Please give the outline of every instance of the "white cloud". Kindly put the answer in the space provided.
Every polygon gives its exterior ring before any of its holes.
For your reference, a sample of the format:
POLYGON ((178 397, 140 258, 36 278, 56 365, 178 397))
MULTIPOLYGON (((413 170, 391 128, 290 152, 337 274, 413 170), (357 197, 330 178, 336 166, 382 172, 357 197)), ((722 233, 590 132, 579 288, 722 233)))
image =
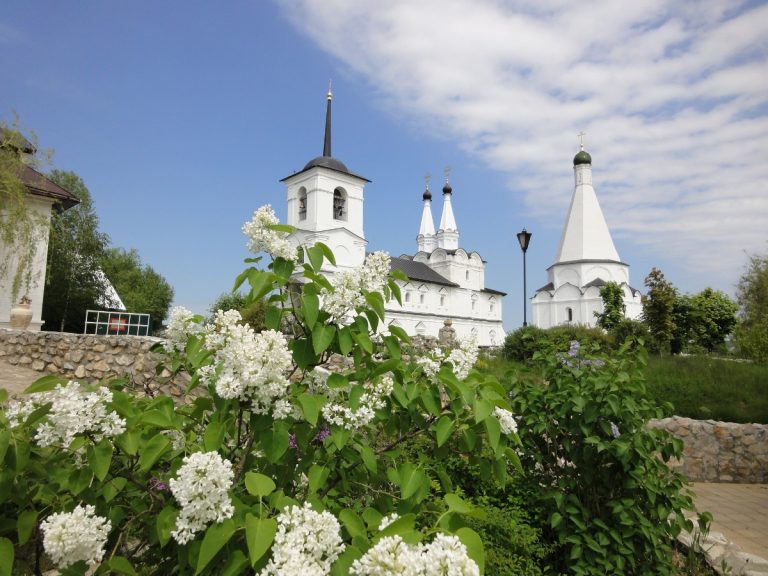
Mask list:
POLYGON ((373 86, 399 114, 408 114, 437 134, 454 139, 494 169, 507 173, 510 189, 522 193, 531 212, 544 220, 553 205, 565 205, 571 186, 562 179, 564 158, 575 152, 577 131, 588 131, 587 145, 599 170, 598 193, 614 234, 645 246, 649 252, 679 259, 681 268, 736 279, 744 261, 743 252, 764 252, 768 230, 768 6, 730 6, 718 0, 675 2, 656 0, 632 3, 598 0, 586 4, 555 0, 500 2, 496 0, 356 0, 280 0, 284 10, 296 27, 373 86))

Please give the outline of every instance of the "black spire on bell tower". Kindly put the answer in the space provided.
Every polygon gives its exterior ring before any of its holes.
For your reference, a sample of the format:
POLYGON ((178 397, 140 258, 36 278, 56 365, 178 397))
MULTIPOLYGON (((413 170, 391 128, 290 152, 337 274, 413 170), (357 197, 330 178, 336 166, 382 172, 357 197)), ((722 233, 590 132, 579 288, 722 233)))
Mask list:
POLYGON ((331 148, 331 117, 332 95, 330 84, 327 96, 327 106, 325 128, 324 138, 323 157, 332 157, 331 148))

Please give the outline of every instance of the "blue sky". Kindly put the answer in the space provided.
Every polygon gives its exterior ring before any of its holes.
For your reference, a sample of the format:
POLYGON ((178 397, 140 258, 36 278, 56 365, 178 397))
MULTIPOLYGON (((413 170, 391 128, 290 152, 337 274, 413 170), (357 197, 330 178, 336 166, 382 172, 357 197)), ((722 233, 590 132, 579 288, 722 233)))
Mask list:
POLYGON ((642 289, 643 279, 654 265, 685 293, 711 286, 732 293, 749 254, 768 250, 768 10, 766 3, 709 1, 628 3, 598 0, 587 4, 553 0, 500 3, 494 0, 326 0, 202 2, 64 2, 8 0, 0 14, 0 119, 10 122, 17 113, 23 127, 35 131, 40 147, 54 149, 52 166, 78 173, 92 192, 102 228, 117 247, 133 248, 176 289, 175 303, 202 313, 232 282, 248 255, 240 228, 256 208, 269 202, 285 217, 285 189, 279 181, 321 153, 326 89, 334 80, 333 153, 353 171, 373 180, 366 188, 365 229, 370 248, 397 255, 415 252, 425 174, 432 173, 432 190, 441 188, 443 167, 450 164, 454 209, 464 248, 478 251, 487 262, 486 285, 509 293, 504 304, 505 327, 512 330, 522 322, 522 257, 514 234, 525 227, 534 234, 528 254, 528 291, 547 282, 545 269, 553 262, 573 188, 572 163, 581 130, 593 159, 595 188, 621 258, 631 265, 632 284, 642 289))

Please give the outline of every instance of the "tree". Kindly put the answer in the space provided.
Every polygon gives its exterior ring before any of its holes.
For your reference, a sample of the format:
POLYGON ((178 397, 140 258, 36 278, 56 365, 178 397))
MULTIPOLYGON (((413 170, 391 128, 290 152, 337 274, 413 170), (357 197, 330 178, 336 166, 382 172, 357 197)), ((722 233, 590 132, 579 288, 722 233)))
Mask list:
POLYGON ((691 310, 690 324, 691 328, 691 335, 697 345, 710 352, 723 345, 726 337, 731 333, 737 322, 736 315, 738 307, 725 293, 708 288, 690 298, 691 310))
POLYGON ((48 175, 51 180, 69 191, 80 199, 80 204, 64 212, 58 211, 52 215, 43 310, 44 329, 54 331, 83 332, 86 310, 111 305, 104 301, 105 289, 99 266, 100 261, 109 243, 109 237, 98 230, 99 224, 90 193, 82 179, 75 172, 54 170, 48 175))
POLYGON ((593 313, 597 318, 597 325, 607 331, 611 331, 615 328, 623 321, 625 312, 624 295, 622 288, 615 282, 608 282, 601 288, 600 293, 603 303, 603 311, 593 313))
POLYGON ((741 323, 736 332, 736 340, 739 351, 745 356, 761 362, 768 362, 768 254, 750 256, 748 264, 737 285, 737 301, 740 308, 740 315, 741 323))
POLYGON ((677 290, 670 282, 666 280, 662 271, 654 267, 646 278, 644 283, 648 290, 647 294, 642 298, 643 318, 649 329, 653 342, 652 348, 660 354, 670 351, 670 344, 673 338, 675 330, 674 308, 677 297, 677 290))
POLYGON ((266 302, 262 299, 256 300, 249 304, 247 296, 241 292, 225 292, 220 295, 209 308, 209 319, 212 319, 217 311, 237 310, 241 314, 243 322, 251 326, 256 332, 260 332, 266 328, 266 302))
POLYGON ((111 248, 104 253, 101 262, 102 270, 114 287, 127 309, 131 312, 150 314, 152 330, 157 332, 162 326, 163 320, 167 317, 174 293, 173 289, 164 278, 150 266, 143 266, 139 254, 135 249, 127 250, 116 248, 111 248))

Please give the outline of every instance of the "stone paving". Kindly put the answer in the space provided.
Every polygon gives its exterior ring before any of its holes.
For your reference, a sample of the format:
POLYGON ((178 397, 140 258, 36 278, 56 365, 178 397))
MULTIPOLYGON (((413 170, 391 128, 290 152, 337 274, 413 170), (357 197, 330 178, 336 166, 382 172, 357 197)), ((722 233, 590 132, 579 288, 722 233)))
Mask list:
MULTIPOLYGON (((724 561, 728 565, 733 576, 768 576, 768 523, 768 484, 694 483, 693 488, 699 510, 711 512, 714 518, 710 533, 701 544, 704 551, 714 568, 720 572, 724 561)), ((0 388, 4 388, 12 394, 20 393, 43 374, 30 369, 12 365, 0 360, 0 388)))

